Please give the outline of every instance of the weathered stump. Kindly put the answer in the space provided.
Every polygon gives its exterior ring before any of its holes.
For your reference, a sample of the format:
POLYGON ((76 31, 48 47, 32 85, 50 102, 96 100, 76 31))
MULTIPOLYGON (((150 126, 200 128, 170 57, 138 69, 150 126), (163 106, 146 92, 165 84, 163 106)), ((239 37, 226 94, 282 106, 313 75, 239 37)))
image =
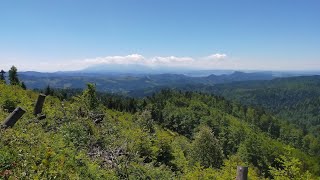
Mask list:
POLYGON ((42 111, 43 106, 46 96, 47 95, 41 94, 40 93, 36 102, 35 108, 34 109, 34 113, 33 113, 36 117, 36 115, 41 113, 42 111))
POLYGON ((26 111, 20 107, 17 107, 5 120, 2 124, 2 127, 6 128, 9 127, 13 127, 16 122, 21 118, 26 111))
POLYGON ((238 166, 237 167, 237 175, 236 180, 247 180, 248 178, 248 167, 238 166))
POLYGON ((94 122, 95 123, 97 124, 104 120, 105 116, 105 114, 95 113, 89 113, 89 116, 94 122))
POLYGON ((46 119, 46 115, 44 114, 38 114, 37 117, 38 120, 41 120, 46 119))

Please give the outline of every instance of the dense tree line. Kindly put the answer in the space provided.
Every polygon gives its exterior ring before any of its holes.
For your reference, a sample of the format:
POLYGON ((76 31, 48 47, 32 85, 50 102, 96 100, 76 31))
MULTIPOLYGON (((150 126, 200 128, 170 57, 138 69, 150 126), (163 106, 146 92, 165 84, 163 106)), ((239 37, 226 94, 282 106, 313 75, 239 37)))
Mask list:
POLYGON ((320 136, 320 116, 319 112, 320 102, 320 76, 308 76, 304 77, 281 78, 269 81, 259 81, 243 82, 219 85, 212 87, 209 86, 198 89, 210 93, 220 95, 230 100, 240 102, 240 103, 257 107, 262 107, 270 113, 281 119, 288 120, 292 123, 295 124, 304 131, 309 132, 319 138, 320 136))
MULTIPOLYGON (((96 94, 97 98, 97 102, 98 101, 108 108, 120 111, 130 112, 133 113, 137 112, 140 107, 140 102, 138 99, 122 95, 109 93, 105 92, 97 92, 96 94)), ((63 89, 53 88, 48 85, 45 89, 34 89, 35 91, 43 93, 46 95, 49 95, 54 96, 60 99, 61 100, 65 100, 67 101, 72 99, 72 97, 81 95, 83 90, 81 89, 63 89)))
MULTIPOLYGON (((256 109, 262 109, 275 116, 281 121, 289 121, 290 124, 295 124, 300 129, 302 129, 304 135, 309 133, 318 138, 320 137, 320 116, 319 112, 320 102, 320 76, 299 76, 301 77, 279 78, 267 81, 253 81, 237 82, 222 84, 218 84, 213 86, 201 84, 193 85, 183 85, 173 87, 176 89, 184 91, 195 91, 223 96, 225 98, 234 102, 238 102, 244 105, 252 106, 256 109)), ((129 91, 129 95, 140 97, 152 95, 152 92, 158 92, 165 87, 157 87, 153 88, 129 91)))
POLYGON ((306 132, 302 129, 283 120, 280 120, 272 116, 263 110, 248 106, 244 106, 238 103, 231 102, 221 97, 201 93, 187 92, 181 92, 169 90, 164 90, 148 98, 149 105, 152 111, 153 118, 165 126, 186 136, 191 136, 194 128, 200 123, 202 119, 206 120, 216 116, 208 109, 215 108, 226 114, 230 114, 233 116, 238 118, 247 123, 254 128, 267 134, 274 139, 278 139, 285 143, 305 151, 311 155, 320 156, 320 142, 318 138, 312 134, 306 132))

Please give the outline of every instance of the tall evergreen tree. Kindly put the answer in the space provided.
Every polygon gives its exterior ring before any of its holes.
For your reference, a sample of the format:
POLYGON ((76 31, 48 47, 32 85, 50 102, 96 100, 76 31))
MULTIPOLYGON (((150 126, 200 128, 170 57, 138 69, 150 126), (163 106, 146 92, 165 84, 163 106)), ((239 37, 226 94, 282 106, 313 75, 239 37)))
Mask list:
POLYGON ((53 95, 53 89, 50 89, 52 88, 48 85, 45 90, 45 95, 53 95))
POLYGON ((5 82, 5 73, 7 73, 3 70, 1 70, 0 73, 0 82, 5 82))
POLYGON ((14 66, 13 65, 9 71, 9 80, 11 85, 19 85, 20 83, 20 81, 18 77, 17 68, 14 66))
POLYGON ((84 91, 82 96, 83 96, 86 101, 85 102, 87 106, 91 110, 93 110, 97 108, 99 104, 96 94, 96 86, 94 84, 88 83, 87 85, 87 89, 84 91))

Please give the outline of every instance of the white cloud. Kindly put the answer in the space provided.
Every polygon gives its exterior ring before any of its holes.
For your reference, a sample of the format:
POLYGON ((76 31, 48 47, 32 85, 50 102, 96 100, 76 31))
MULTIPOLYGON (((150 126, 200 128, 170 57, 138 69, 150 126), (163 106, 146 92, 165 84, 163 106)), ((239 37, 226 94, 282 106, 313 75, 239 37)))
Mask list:
POLYGON ((209 70, 212 69, 234 69, 275 70, 317 70, 316 68, 320 66, 318 59, 312 59, 307 62, 303 62, 298 59, 293 60, 288 58, 279 60, 280 59, 274 59, 251 57, 233 57, 228 54, 222 53, 214 53, 207 56, 192 57, 184 56, 180 57, 174 56, 158 56, 148 57, 138 54, 132 54, 121 56, 111 56, 91 58, 85 59, 86 58, 78 59, 61 59, 29 57, 4 57, 0 53, 0 61, 1 67, 0 69, 9 70, 12 65, 15 65, 19 71, 39 71, 43 72, 66 71, 81 70, 93 65, 106 64, 138 64, 153 67, 161 66, 162 67, 166 66, 169 67, 177 67, 189 69, 209 70))
POLYGON ((181 63, 190 62, 194 61, 194 59, 190 57, 181 57, 170 56, 166 57, 155 57, 150 60, 154 63, 181 63))
POLYGON ((135 64, 144 65, 152 67, 160 66, 175 67, 187 68, 202 69, 206 69, 225 68, 233 63, 227 59, 227 55, 225 54, 216 53, 205 57, 194 58, 185 56, 184 57, 170 56, 165 56, 145 57, 139 54, 134 54, 122 56, 113 56, 99 57, 91 59, 87 59, 74 64, 78 64, 78 66, 82 66, 83 68, 94 65, 105 64, 135 64), (220 60, 224 59, 224 61, 220 60))
MULTIPOLYGON (((80 60, 62 60, 54 62, 49 60, 34 64, 28 61, 17 63, 13 63, 26 70, 33 70, 50 71, 50 72, 59 70, 64 71, 80 70, 92 66, 103 64, 123 64, 125 65, 130 64, 134 64, 145 65, 151 67, 155 67, 159 66, 166 67, 173 67, 193 69, 205 69, 234 68, 234 61, 225 54, 216 53, 205 57, 192 57, 184 56, 180 57, 174 56, 163 56, 145 57, 140 54, 132 54, 121 56, 110 56, 91 58, 80 60)), ((5 67, 9 67, 9 63, 7 66, 5 63, 5 67)))
POLYGON ((227 56, 228 55, 224 54, 217 53, 215 54, 210 55, 205 58, 206 59, 218 60, 227 58, 227 56))
POLYGON ((143 63, 145 59, 142 55, 138 54, 130 54, 132 55, 122 56, 113 56, 99 57, 92 59, 86 59, 84 62, 89 65, 98 64, 138 64, 143 63))
POLYGON ((113 56, 99 57, 91 59, 87 59, 83 61, 78 62, 84 66, 88 66, 102 64, 139 64, 149 66, 155 66, 159 65, 170 66, 176 66, 188 64, 195 61, 193 58, 189 57, 183 57, 169 56, 165 57, 159 56, 149 58, 145 58, 145 57, 139 54, 130 54, 132 55, 120 56, 113 56))
POLYGON ((149 60, 146 61, 146 65, 150 65, 154 66, 158 65, 175 66, 180 66, 178 65, 186 66, 184 65, 189 64, 195 61, 193 58, 189 57, 180 57, 172 56, 164 57, 156 56, 158 57, 154 57, 149 60))

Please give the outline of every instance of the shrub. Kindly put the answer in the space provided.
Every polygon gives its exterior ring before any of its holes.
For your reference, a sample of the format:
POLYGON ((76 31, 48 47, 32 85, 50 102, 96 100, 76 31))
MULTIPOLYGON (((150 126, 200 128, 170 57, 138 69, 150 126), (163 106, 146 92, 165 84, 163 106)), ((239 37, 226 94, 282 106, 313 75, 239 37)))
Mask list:
POLYGON ((3 106, 2 104, 2 108, 5 112, 6 111, 10 113, 16 108, 17 104, 16 102, 9 99, 6 99, 4 102, 3 106))

